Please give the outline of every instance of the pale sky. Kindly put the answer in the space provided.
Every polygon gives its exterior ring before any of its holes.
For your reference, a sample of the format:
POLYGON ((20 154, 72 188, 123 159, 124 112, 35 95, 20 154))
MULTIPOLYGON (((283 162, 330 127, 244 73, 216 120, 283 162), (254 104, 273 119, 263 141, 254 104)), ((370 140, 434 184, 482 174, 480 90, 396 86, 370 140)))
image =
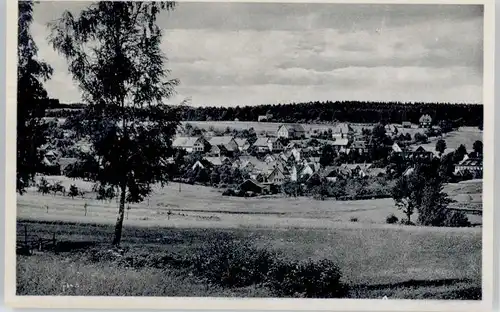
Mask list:
MULTIPOLYGON (((392 5, 241 3, 196 3, 180 2, 174 11, 162 13, 158 22, 165 32, 162 47, 170 61, 164 66, 172 70, 171 77, 180 79, 176 97, 170 99, 170 103, 178 103, 188 96, 194 106, 233 106, 333 100, 482 103, 483 47, 483 7, 478 5, 392 5)), ((68 72, 66 60, 57 54, 47 42, 48 31, 46 23, 61 16, 64 9, 77 13, 90 2, 40 2, 35 7, 32 33, 39 49, 39 56, 54 67, 54 76, 46 85, 49 95, 64 103, 81 101, 80 92, 68 72)))

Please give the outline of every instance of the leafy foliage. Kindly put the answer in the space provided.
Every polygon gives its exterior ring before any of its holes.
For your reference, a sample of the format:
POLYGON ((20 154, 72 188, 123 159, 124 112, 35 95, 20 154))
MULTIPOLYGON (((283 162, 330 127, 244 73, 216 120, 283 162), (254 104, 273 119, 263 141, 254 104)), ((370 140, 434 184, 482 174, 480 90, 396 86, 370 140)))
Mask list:
POLYGON ((69 70, 78 84, 84 99, 89 104, 79 117, 81 136, 87 135, 91 140, 93 151, 99 160, 99 170, 92 178, 104 187, 118 187, 120 191, 120 203, 113 244, 118 245, 120 241, 125 209, 125 202, 140 202, 151 192, 151 185, 155 183, 166 183, 168 179, 168 170, 164 160, 172 155, 171 140, 176 128, 175 115, 162 102, 174 93, 174 88, 179 82, 175 79, 167 79, 170 72, 163 67, 166 59, 160 47, 162 31, 155 22, 160 11, 173 9, 173 2, 110 2, 104 1, 91 4, 75 18, 68 10, 57 20, 50 24, 51 31, 50 40, 54 48, 68 60, 69 70))
POLYGON ((46 180, 43 176, 38 184, 38 192, 42 193, 42 195, 49 193, 51 189, 51 187, 47 180, 46 180))
POLYGON ((270 271, 267 286, 279 297, 323 298, 336 298, 345 297, 347 292, 347 286, 341 283, 341 276, 340 269, 333 261, 325 259, 317 261, 310 259, 305 261, 280 261, 273 264, 270 271))
POLYGON ((42 84, 51 77, 53 70, 48 64, 38 59, 38 49, 30 32, 30 27, 33 21, 33 1, 20 1, 18 4, 19 11, 18 22, 18 48, 17 55, 18 59, 17 76, 17 164, 16 189, 20 194, 24 194, 24 189, 34 180, 34 176, 37 171, 37 167, 41 164, 42 156, 39 149, 46 141, 44 134, 46 126, 41 118, 45 116, 45 110, 48 105, 47 93, 42 84))
POLYGON ((441 139, 437 141, 436 144, 435 150, 440 153, 443 154, 446 149, 446 144, 445 140, 441 139))
POLYGON ((70 187, 68 195, 73 198, 79 195, 80 193, 79 189, 78 188, 75 184, 71 184, 70 187))

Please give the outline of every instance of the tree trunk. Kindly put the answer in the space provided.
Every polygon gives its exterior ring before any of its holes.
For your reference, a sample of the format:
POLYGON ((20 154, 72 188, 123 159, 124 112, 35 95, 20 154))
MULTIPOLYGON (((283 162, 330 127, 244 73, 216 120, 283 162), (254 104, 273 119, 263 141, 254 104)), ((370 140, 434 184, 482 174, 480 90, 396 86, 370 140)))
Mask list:
POLYGON ((119 210, 117 220, 115 227, 114 239, 112 244, 115 246, 119 246, 121 241, 123 222, 124 220, 125 208, 126 186, 127 185, 123 185, 119 188, 121 189, 120 199, 119 210))

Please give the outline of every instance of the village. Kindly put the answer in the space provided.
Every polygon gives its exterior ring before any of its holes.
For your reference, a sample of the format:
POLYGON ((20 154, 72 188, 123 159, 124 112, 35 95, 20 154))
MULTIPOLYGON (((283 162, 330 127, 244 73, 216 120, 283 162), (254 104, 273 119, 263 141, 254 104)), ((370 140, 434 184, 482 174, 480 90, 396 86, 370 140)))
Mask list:
MULTIPOLYGON (((263 132, 253 136, 245 135, 229 129, 224 132, 214 130, 196 129, 199 135, 187 136, 186 125, 180 127, 172 145, 176 149, 181 150, 192 157, 181 182, 210 182, 209 173, 221 167, 230 167, 241 175, 243 180, 233 193, 243 196, 276 193, 286 182, 298 182, 304 185, 312 181, 323 181, 334 182, 340 179, 390 177, 397 175, 396 170, 390 163, 402 162, 404 169, 403 174, 410 174, 415 163, 441 159, 455 150, 449 148, 439 151, 424 145, 431 138, 437 140, 443 136, 441 127, 432 123, 432 118, 427 114, 423 114, 417 126, 405 121, 400 125, 389 124, 382 126, 374 125, 383 128, 383 142, 375 142, 373 136, 373 128, 364 127, 359 131, 348 123, 338 123, 323 131, 306 131, 302 124, 282 124, 273 132, 263 132), (388 161, 373 160, 374 144, 378 144, 376 150, 383 150, 388 161), (406 129, 416 130, 414 138, 407 132, 403 134, 406 129)), ((475 152, 464 153, 461 159, 455 159, 453 174, 462 180, 482 177, 482 166, 481 155, 475 152)), ((260 121, 265 121, 267 116, 261 116, 260 121)), ((221 179, 216 177, 213 184, 221 179)))

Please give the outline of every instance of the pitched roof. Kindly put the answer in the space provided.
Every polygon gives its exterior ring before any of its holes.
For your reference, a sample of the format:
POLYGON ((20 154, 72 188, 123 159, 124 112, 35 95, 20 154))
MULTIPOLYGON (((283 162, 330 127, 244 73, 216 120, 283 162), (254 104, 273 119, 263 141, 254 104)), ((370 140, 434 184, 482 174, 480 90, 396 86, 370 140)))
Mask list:
POLYGON ((331 143, 331 145, 336 146, 347 146, 349 144, 349 140, 346 138, 340 138, 342 139, 337 139, 331 143))
POLYGON ((204 161, 205 160, 211 164, 215 166, 221 166, 223 163, 223 159, 222 159, 219 157, 204 157, 204 161))
POLYGON ((238 146, 240 147, 246 144, 248 144, 248 140, 244 138, 236 138, 234 139, 238 146))
POLYGON ((360 163, 356 164, 345 164, 341 165, 341 168, 350 169, 348 170, 353 170, 357 168, 358 167, 362 170, 366 170, 371 168, 372 164, 368 163, 368 164, 363 163, 360 163))
POLYGON ((365 149, 367 146, 367 142, 363 140, 358 140, 360 141, 354 141, 352 145, 351 144, 351 148, 360 149, 365 149))
POLYGON ((231 136, 214 136, 209 139, 209 143, 212 145, 223 145, 227 147, 227 146, 234 138, 231 136))
POLYGON ((396 143, 395 142, 392 146, 392 150, 397 153, 399 153, 403 152, 402 148, 396 143))
POLYGON ((258 137, 256 141, 254 142, 253 146, 262 147, 266 147, 270 146, 268 144, 268 138, 266 137, 258 137))
POLYGON ((195 145, 195 143, 201 138, 195 137, 186 137, 178 136, 180 137, 176 137, 172 144, 173 147, 191 147, 195 145))
POLYGON ((425 114, 421 116, 419 120, 419 122, 431 122, 432 120, 431 116, 429 114, 425 114))
POLYGON ((295 132, 305 132, 305 130, 303 126, 299 124, 283 124, 278 128, 285 127, 288 131, 295 132))
POLYGON ((349 124, 345 123, 340 123, 336 125, 332 128, 333 133, 348 133, 354 130, 352 128, 349 124))
POLYGON ((470 158, 463 161, 460 164, 460 166, 482 166, 482 161, 480 159, 476 159, 470 158))

